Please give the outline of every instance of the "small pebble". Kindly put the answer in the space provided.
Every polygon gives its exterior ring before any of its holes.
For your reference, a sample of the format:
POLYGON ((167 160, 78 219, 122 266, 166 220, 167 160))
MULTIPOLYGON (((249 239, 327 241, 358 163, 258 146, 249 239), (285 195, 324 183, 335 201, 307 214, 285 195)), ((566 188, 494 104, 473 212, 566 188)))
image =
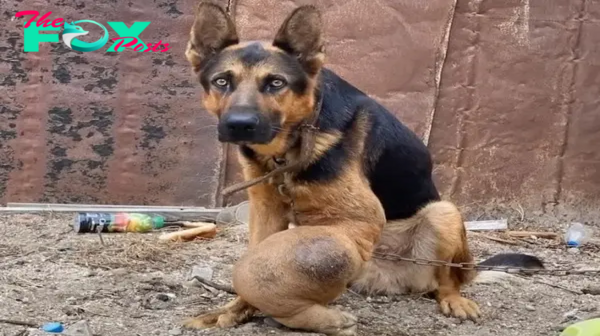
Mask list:
POLYGON ((93 333, 87 321, 86 320, 82 320, 82 321, 77 322, 67 328, 64 333, 65 335, 74 336, 93 336, 93 333))
POLYGON ((118 276, 116 277, 124 276, 130 273, 129 272, 129 271, 123 268, 118 268, 120 269, 113 269, 111 272, 113 276, 118 276))
POLYGON ((197 266, 193 267, 190 277, 192 279, 196 277, 197 277, 204 280, 208 280, 208 281, 212 280, 214 271, 213 270, 210 266, 204 265, 199 265, 201 266, 197 266))
POLYGON ((164 293, 160 293, 156 295, 155 298, 161 301, 163 301, 165 302, 170 300, 170 296, 167 294, 164 293))
POLYGON ((597 286, 591 285, 586 288, 582 289, 582 292, 585 294, 596 295, 600 295, 600 286, 596 285, 597 286))
POLYGON ((535 311, 536 309, 535 307, 530 305, 526 305, 525 308, 526 310, 531 311, 535 311))
POLYGON ((564 318, 570 318, 568 319, 575 317, 576 317, 576 316, 579 311, 579 309, 576 309, 572 310, 564 314, 563 315, 564 318))
POLYGON ((176 336, 182 335, 183 334, 181 329, 179 328, 175 328, 168 331, 169 335, 176 336))
POLYGON ((253 322, 249 322, 242 325, 243 326, 238 327, 238 330, 242 330, 247 331, 257 328, 259 328, 259 326, 257 323, 253 322))
POLYGON ((267 326, 275 328, 279 328, 282 327, 282 324, 278 322, 274 319, 270 317, 268 317, 264 319, 264 324, 267 326))

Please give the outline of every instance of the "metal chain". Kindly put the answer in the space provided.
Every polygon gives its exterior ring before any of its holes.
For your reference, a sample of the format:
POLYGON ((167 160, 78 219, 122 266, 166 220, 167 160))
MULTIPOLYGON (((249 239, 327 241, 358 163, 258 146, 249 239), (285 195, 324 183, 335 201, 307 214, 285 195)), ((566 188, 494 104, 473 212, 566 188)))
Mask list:
POLYGON ((557 268, 558 269, 538 269, 522 268, 507 266, 489 266, 472 263, 455 263, 438 260, 433 260, 418 258, 408 258, 393 254, 387 254, 375 252, 373 254, 374 258, 385 260, 410 262, 415 264, 436 267, 446 267, 457 268, 466 270, 489 271, 497 271, 506 273, 517 274, 519 273, 532 275, 533 274, 556 276, 581 275, 593 274, 600 275, 600 269, 581 269, 581 270, 557 268))

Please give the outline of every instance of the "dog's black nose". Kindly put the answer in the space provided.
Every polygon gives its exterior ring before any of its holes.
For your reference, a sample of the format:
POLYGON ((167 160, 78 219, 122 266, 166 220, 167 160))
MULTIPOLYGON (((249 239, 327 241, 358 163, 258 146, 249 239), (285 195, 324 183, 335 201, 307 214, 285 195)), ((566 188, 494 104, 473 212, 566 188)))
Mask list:
POLYGON ((223 142, 230 142, 265 143, 270 141, 272 134, 270 122, 259 112, 252 110, 238 109, 227 113, 222 116, 218 126, 219 134, 219 140, 223 142))
POLYGON ((255 132, 258 126, 260 121, 258 117, 255 113, 241 112, 236 113, 231 113, 226 116, 224 122, 227 129, 231 136, 235 137, 240 136, 242 137, 247 136, 255 132))

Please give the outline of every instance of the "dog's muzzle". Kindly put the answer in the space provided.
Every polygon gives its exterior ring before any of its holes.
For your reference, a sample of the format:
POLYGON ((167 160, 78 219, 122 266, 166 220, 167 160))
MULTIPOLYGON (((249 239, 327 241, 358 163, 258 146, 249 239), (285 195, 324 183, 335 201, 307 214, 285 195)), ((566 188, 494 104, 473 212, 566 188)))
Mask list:
POLYGON ((261 113, 254 110, 244 109, 230 110, 221 117, 218 125, 219 141, 223 142, 264 144, 269 143, 273 137, 273 132, 270 120, 261 113))

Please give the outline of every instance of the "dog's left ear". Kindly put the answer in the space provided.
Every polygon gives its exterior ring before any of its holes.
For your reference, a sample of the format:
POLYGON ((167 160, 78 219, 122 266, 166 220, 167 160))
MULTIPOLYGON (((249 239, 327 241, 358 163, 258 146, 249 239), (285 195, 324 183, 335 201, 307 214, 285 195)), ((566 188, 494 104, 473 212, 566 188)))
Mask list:
POLYGON ((323 65, 324 59, 324 41, 322 27, 322 19, 321 14, 315 6, 308 5, 299 7, 291 13, 281 26, 274 40, 273 45, 298 58, 305 70, 312 75, 316 75, 323 65))
POLYGON ((239 39, 236 30, 235 24, 222 7, 212 2, 204 1, 199 4, 196 10, 196 16, 191 31, 185 54, 193 69, 196 73, 200 71, 201 64, 208 59, 227 47, 239 43, 239 39))

